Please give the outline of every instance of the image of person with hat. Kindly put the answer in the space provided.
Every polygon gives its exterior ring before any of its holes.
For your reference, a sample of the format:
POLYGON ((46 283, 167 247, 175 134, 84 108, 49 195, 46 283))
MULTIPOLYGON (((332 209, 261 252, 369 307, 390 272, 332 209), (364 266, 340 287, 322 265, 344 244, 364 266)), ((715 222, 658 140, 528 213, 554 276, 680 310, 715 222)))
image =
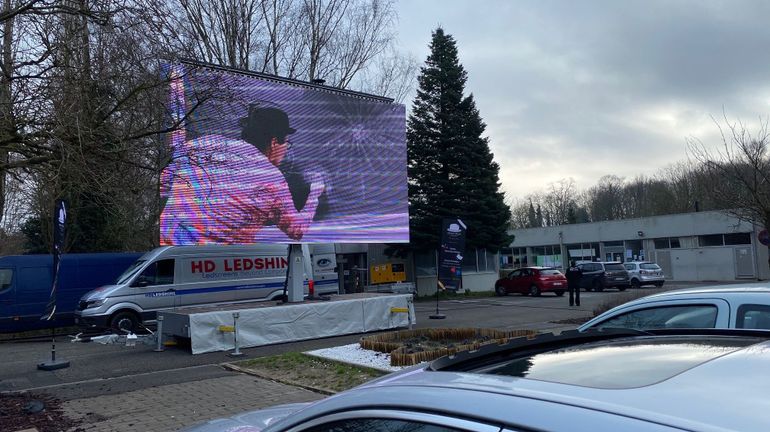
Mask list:
POLYGON ((172 142, 175 154, 163 177, 171 179, 171 188, 161 215, 161 244, 247 244, 259 241, 280 241, 276 238, 263 238, 262 232, 266 226, 275 225, 291 240, 300 241, 312 222, 318 205, 318 200, 325 188, 323 181, 319 176, 313 178, 303 205, 295 205, 286 177, 278 168, 291 145, 289 136, 297 131, 290 126, 288 115, 280 108, 251 105, 246 117, 240 119, 241 135, 239 139, 212 134, 185 141, 183 134, 173 134, 172 142))

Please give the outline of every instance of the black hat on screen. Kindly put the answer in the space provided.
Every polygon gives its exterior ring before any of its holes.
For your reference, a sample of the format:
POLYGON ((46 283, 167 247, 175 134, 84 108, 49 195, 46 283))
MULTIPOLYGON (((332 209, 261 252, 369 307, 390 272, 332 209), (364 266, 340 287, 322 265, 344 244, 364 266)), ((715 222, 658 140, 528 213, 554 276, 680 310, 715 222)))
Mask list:
POLYGON ((271 107, 260 107, 252 105, 250 107, 248 116, 240 119, 239 124, 242 128, 241 136, 246 141, 262 149, 268 144, 273 137, 283 140, 287 135, 297 132, 294 128, 290 127, 288 115, 282 109, 271 107))

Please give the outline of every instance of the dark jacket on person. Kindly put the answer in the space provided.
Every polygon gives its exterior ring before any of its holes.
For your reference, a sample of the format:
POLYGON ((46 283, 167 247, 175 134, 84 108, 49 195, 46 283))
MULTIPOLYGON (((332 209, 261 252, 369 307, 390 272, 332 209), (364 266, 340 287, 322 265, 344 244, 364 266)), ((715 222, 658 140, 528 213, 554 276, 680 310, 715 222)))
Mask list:
POLYGON ((568 282, 568 286, 575 287, 579 286, 582 276, 583 272, 579 267, 575 266, 570 266, 566 272, 566 277, 568 282))

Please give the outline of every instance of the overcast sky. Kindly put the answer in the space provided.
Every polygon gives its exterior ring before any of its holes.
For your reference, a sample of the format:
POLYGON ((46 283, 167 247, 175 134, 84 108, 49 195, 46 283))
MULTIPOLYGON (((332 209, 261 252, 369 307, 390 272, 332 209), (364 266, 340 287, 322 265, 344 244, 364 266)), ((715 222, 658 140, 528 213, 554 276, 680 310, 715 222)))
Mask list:
POLYGON ((573 178, 581 191, 595 184, 602 175, 613 174, 630 179, 638 175, 653 176, 662 168, 687 158, 685 138, 692 137, 714 146, 721 142, 713 117, 722 122, 723 112, 732 120, 741 120, 755 133, 760 119, 767 119, 770 106, 770 1, 680 1, 628 0, 582 1, 508 0, 401 0, 398 6, 401 50, 411 53, 424 65, 432 30, 439 26, 456 39, 461 62, 468 73, 467 92, 473 94, 486 125, 491 149, 501 168, 501 179, 508 198, 521 198, 561 179, 573 178))

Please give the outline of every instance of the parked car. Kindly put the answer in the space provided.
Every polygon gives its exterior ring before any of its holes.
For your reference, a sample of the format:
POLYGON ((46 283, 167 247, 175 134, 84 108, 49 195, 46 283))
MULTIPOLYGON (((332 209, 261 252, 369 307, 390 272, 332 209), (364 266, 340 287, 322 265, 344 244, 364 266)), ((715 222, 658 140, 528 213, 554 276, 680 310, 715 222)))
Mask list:
POLYGON ((567 280, 560 270, 549 267, 525 267, 513 271, 506 277, 498 280, 495 284, 495 291, 498 296, 502 296, 512 293, 519 293, 526 295, 540 296, 544 292, 552 292, 559 296, 563 296, 567 288, 567 280))
POLYGON ((749 432, 770 430, 770 417, 766 412, 770 375, 764 371, 770 362, 770 332, 739 330, 704 330, 659 330, 646 333, 630 330, 542 335, 533 339, 520 338, 501 345, 486 345, 475 351, 463 352, 395 373, 314 403, 286 405, 211 421, 186 429, 187 432, 282 431, 347 432, 379 431, 452 432, 464 431, 501 432, 532 430, 560 432, 601 431, 649 432, 678 431, 736 431, 749 432))
POLYGON ((725 328, 770 329, 770 284, 757 282, 748 284, 716 286, 677 290, 651 295, 628 302, 603 313, 579 327, 580 332, 595 328, 601 329, 612 328, 656 329, 663 328, 725 328))
POLYGON ((662 269, 655 263, 644 261, 627 262, 623 264, 629 274, 630 284, 631 288, 639 288, 644 285, 654 285, 657 287, 661 287, 664 285, 665 279, 662 269))
POLYGON ((630 285, 629 275, 622 263, 618 262, 588 262, 577 264, 583 273, 579 286, 587 291, 602 291, 606 288, 616 288, 620 291, 626 290, 630 285))

